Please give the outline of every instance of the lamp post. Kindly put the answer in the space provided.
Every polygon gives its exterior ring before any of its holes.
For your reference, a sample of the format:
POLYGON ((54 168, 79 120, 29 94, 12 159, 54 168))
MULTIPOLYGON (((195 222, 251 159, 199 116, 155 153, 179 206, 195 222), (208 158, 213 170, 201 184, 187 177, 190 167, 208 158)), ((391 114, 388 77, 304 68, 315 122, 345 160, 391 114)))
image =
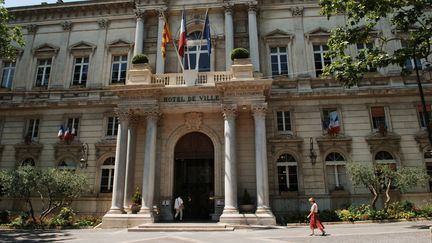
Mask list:
POLYGON ((316 162, 316 160, 317 156, 313 146, 313 139, 311 136, 310 141, 310 152, 309 156, 312 164, 315 164, 316 162))
POLYGON ((416 58, 416 51, 417 45, 421 40, 421 38, 414 43, 413 49, 414 67, 415 69, 417 82, 420 96, 422 105, 422 114, 424 119, 428 137, 430 147, 431 145, 432 147, 432 128, 430 123, 430 119, 429 115, 427 111, 426 104, 424 96, 424 94, 421 82, 418 68, 416 58))
POLYGON ((81 151, 80 168, 83 169, 88 167, 88 162, 87 164, 88 159, 89 145, 87 143, 83 143, 82 146, 81 151))

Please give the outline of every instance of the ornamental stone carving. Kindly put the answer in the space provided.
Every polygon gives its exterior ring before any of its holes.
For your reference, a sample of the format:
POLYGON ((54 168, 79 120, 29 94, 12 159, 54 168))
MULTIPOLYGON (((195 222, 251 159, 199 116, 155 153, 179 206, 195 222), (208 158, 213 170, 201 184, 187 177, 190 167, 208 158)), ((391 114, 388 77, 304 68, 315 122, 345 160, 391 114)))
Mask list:
POLYGON ((254 12, 256 13, 258 9, 257 2, 255 1, 251 1, 253 2, 249 2, 248 5, 248 12, 254 12))
POLYGON ((265 118, 267 111, 267 103, 264 103, 260 104, 253 104, 252 106, 253 116, 255 117, 259 117, 264 116, 265 118))
POLYGON ((36 164, 39 160, 40 155, 43 148, 43 145, 39 143, 32 143, 28 144, 24 143, 19 143, 21 144, 17 144, 14 146, 15 150, 15 159, 20 163, 25 159, 29 157, 33 158, 35 160, 36 164))
POLYGON ((134 114, 130 114, 129 117, 129 127, 134 128, 136 128, 138 125, 140 121, 140 117, 139 116, 134 114))
POLYGON ((38 26, 35 24, 30 24, 26 26, 26 28, 29 34, 35 34, 37 30, 38 26))
POLYGON ((109 20, 105 19, 99 19, 98 22, 99 28, 102 29, 107 29, 109 24, 109 20))
POLYGON ((292 16, 303 16, 304 8, 303 6, 297 6, 293 7, 290 9, 292 13, 292 16))
POLYGON ((64 143, 58 143, 54 145, 54 149, 55 159, 57 161, 61 159, 62 157, 67 156, 71 157, 75 159, 75 161, 80 161, 82 154, 82 150, 83 144, 81 143, 66 144, 64 143))
POLYGON ((233 10, 234 4, 228 1, 225 1, 224 5, 223 6, 226 13, 232 14, 233 12, 233 10))
POLYGON ((61 23, 62 27, 64 31, 71 31, 73 23, 70 21, 65 21, 61 23))
POLYGON ((135 10, 135 14, 137 19, 143 19, 144 17, 145 11, 140 9, 136 9, 138 10, 135 10))
POLYGON ((109 141, 102 141, 98 143, 95 144, 96 152, 96 159, 98 160, 103 156, 108 153, 113 154, 111 155, 115 156, 116 146, 116 142, 115 140, 109 141))
POLYGON ((224 118, 225 119, 235 118, 237 114, 237 105, 235 104, 223 104, 222 106, 222 110, 224 118))
POLYGON ((129 114, 130 114, 128 109, 120 108, 116 108, 115 110, 115 114, 116 114, 120 122, 121 121, 128 121, 129 119, 129 114))
POLYGON ((202 120, 203 114, 198 112, 189 112, 191 113, 187 113, 184 115, 185 121, 185 126, 190 130, 198 130, 200 129, 202 124, 202 120))

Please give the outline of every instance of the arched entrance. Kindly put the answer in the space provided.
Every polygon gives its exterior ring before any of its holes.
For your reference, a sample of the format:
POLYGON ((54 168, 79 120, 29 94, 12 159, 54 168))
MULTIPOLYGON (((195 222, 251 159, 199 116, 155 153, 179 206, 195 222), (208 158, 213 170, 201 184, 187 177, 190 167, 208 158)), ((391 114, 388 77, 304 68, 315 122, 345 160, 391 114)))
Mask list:
POLYGON ((214 193, 214 147, 212 142, 208 136, 202 133, 196 132, 191 132, 181 137, 178 141, 175 147, 174 158, 174 197, 180 195, 184 201, 185 207, 183 220, 210 220, 211 216, 214 212, 214 203, 213 199, 214 193))

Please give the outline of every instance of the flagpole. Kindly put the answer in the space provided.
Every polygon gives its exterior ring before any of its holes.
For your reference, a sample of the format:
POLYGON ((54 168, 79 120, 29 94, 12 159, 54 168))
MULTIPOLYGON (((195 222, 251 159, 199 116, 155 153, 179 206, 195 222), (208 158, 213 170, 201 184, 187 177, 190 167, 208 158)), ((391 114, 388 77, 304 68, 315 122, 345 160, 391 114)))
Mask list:
MULTIPOLYGON (((182 70, 184 73, 184 67, 182 61, 181 61, 179 53, 176 45, 174 40, 172 40, 173 45, 177 55, 178 60, 180 64, 182 70)), ((164 13, 162 13, 164 18, 164 21, 167 22, 166 15, 165 17, 164 13)))
POLYGON ((206 22, 208 15, 208 10, 209 10, 207 7, 206 11, 204 23, 201 34, 201 39, 199 43, 199 50, 197 50, 197 56, 196 61, 197 65, 196 66, 196 70, 199 71, 199 66, 200 54, 202 53, 200 53, 202 45, 202 41, 203 39, 204 33, 206 26, 206 22))

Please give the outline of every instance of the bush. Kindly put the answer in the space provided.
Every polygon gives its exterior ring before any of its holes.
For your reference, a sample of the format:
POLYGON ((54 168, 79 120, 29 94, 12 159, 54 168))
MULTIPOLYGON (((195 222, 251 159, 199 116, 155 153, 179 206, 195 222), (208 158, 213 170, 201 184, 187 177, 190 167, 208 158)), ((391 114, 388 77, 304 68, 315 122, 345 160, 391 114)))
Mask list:
POLYGON ((16 228, 21 228, 27 226, 27 222, 29 218, 29 214, 24 212, 23 212, 10 222, 10 226, 16 228))
POLYGON ((138 54, 134 56, 132 60, 132 63, 135 64, 139 64, 148 63, 148 61, 149 61, 147 56, 143 54, 138 54))
POLYGON ((92 227, 96 226, 102 222, 102 219, 100 217, 94 216, 87 216, 76 220, 76 223, 75 221, 74 226, 81 227, 86 227, 90 226, 92 227))
POLYGON ((137 187, 135 192, 133 196, 132 197, 132 203, 139 205, 141 205, 142 201, 142 195, 139 189, 139 187, 137 187))
POLYGON ((336 212, 331 210, 324 210, 319 213, 319 218, 320 216, 321 221, 326 222, 332 222, 341 221, 336 212))
POLYGON ((249 51, 247 49, 243 48, 236 48, 232 50, 231 55, 231 60, 238 59, 239 59, 249 58, 249 51))
POLYGON ((72 208, 68 207, 63 207, 59 213, 59 214, 50 220, 49 225, 54 226, 69 226, 73 225, 75 215, 76 215, 72 208))

